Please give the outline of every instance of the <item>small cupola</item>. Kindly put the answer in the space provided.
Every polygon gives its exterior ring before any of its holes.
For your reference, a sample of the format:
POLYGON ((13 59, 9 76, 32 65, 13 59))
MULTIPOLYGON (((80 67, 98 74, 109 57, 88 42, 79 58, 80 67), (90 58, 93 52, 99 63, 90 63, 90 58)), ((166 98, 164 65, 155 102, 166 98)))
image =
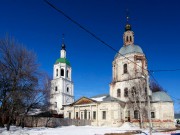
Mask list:
POLYGON ((127 31, 131 30, 131 25, 130 24, 126 24, 125 29, 125 31, 127 31))
POLYGON ((60 58, 66 58, 66 47, 64 41, 64 35, 63 33, 62 42, 60 54, 60 58))
POLYGON ((130 24, 126 24, 125 29, 125 33, 124 31, 123 38, 124 46, 130 45, 134 45, 134 33, 131 29, 131 25, 130 24))
POLYGON ((66 47, 64 43, 62 43, 61 48, 61 50, 66 50, 66 47))
POLYGON ((130 24, 129 23, 129 16, 126 17, 126 22, 125 31, 123 35, 123 38, 124 46, 130 45, 134 45, 134 32, 133 32, 130 24))

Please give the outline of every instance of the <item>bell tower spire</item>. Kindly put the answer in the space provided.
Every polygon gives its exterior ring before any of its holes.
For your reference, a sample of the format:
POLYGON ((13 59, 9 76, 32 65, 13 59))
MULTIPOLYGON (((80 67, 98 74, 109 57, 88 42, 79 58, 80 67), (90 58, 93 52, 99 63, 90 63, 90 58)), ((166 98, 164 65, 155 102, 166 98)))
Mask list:
POLYGON ((124 35, 123 36, 124 46, 129 45, 134 45, 134 33, 131 29, 131 25, 129 23, 129 17, 128 12, 126 18, 126 23, 124 35))
POLYGON ((62 34, 62 42, 60 54, 60 58, 66 58, 66 47, 64 41, 64 34, 62 34))

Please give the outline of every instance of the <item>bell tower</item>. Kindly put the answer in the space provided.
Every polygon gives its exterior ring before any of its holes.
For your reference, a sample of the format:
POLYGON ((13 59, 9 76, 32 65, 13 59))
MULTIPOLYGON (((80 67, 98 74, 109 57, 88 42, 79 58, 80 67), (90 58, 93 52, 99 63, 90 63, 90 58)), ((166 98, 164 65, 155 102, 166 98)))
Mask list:
POLYGON ((66 58, 66 46, 64 42, 64 38, 63 37, 60 53, 60 58, 57 59, 54 65, 53 70, 53 79, 51 82, 50 102, 51 106, 50 105, 50 110, 55 110, 58 114, 62 114, 63 112, 63 105, 66 105, 71 103, 74 102, 74 85, 72 79, 72 68, 70 63, 66 58))

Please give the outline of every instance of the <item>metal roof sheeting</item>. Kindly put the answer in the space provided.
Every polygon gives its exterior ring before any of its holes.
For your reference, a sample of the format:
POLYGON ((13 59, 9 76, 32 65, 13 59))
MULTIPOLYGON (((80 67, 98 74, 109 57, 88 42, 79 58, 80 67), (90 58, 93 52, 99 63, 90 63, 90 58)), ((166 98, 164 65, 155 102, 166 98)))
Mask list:
POLYGON ((173 102, 173 100, 171 98, 166 92, 162 91, 157 91, 159 92, 153 92, 152 95, 152 101, 156 101, 167 102, 173 102))

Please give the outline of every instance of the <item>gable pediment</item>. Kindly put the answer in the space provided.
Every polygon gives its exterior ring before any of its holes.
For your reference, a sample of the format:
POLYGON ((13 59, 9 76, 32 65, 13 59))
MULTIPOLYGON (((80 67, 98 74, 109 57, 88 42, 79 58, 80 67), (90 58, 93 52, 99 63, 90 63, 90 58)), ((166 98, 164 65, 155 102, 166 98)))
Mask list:
POLYGON ((81 98, 74 103, 73 105, 77 105, 86 104, 96 103, 96 101, 88 98, 87 97, 83 97, 81 98))

